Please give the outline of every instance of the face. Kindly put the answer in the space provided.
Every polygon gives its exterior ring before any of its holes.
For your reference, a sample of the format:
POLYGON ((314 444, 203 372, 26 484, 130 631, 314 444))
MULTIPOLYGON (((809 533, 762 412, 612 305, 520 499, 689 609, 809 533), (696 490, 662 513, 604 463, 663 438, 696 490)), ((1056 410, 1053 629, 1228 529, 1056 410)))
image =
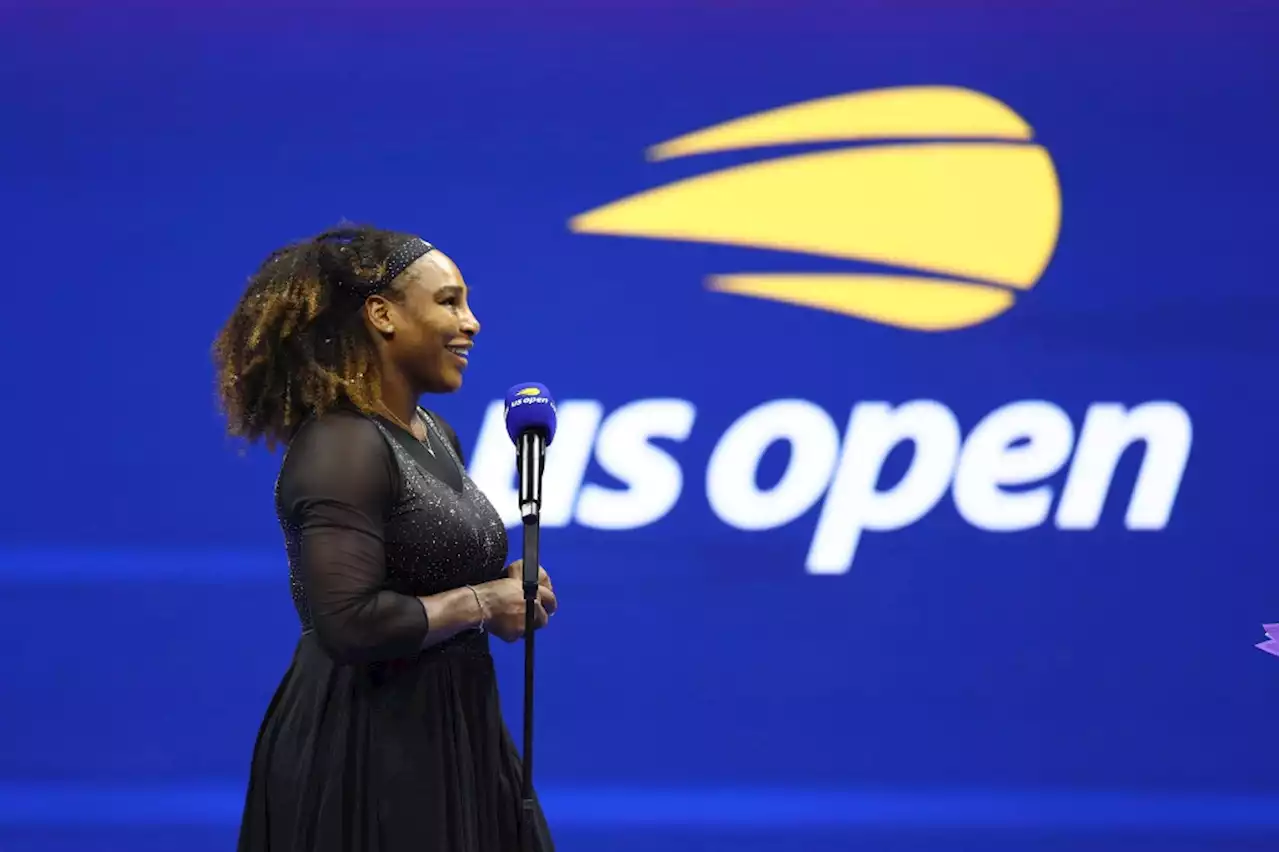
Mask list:
POLYGON ((400 373, 417 392, 451 392, 461 387, 473 340, 480 327, 467 302, 468 289, 457 266, 442 252, 434 250, 419 258, 396 279, 396 295, 390 298, 372 297, 366 302, 366 320, 371 330, 381 341, 384 366, 400 373))

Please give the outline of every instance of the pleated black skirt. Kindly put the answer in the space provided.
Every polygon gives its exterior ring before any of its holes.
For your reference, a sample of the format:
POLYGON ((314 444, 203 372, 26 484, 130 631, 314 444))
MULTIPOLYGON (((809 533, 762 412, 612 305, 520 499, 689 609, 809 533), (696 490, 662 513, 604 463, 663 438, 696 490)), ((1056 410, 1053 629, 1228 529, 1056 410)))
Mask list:
MULTIPOLYGON (((470 634, 409 660, 362 665, 336 665, 310 633, 301 637, 290 667, 271 702, 256 741, 239 840, 238 852, 520 852, 521 763, 501 715, 488 636, 470 634)), ((537 852, 550 852, 554 849, 540 808, 535 828, 537 852)))

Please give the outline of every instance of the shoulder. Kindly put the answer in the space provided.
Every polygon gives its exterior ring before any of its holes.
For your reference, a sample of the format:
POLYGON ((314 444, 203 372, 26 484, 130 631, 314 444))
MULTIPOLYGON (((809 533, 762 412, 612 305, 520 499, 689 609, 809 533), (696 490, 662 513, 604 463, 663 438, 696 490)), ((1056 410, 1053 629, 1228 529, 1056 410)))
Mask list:
POLYGON ((316 451, 325 453, 341 451, 345 455, 367 458, 372 454, 383 455, 388 449, 381 431, 371 418, 356 410, 336 409, 310 419, 301 426, 290 442, 288 450, 289 455, 308 455, 316 451))
POLYGON ((338 409, 312 418, 301 426, 290 443, 282 463, 281 484, 297 483, 328 488, 340 487, 345 483, 362 483, 367 488, 380 488, 391 483, 394 476, 394 457, 383 434, 373 420, 357 410, 338 409))

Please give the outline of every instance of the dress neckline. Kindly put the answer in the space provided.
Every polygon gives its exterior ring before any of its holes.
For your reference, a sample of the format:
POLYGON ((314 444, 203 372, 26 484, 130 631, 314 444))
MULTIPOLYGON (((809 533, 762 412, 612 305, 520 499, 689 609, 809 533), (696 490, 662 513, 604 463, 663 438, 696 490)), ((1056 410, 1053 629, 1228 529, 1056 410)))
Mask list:
POLYGON ((460 494, 465 491, 464 472, 433 419, 424 409, 418 407, 415 412, 425 423, 427 435, 426 441, 421 440, 391 419, 376 413, 371 414, 374 420, 408 453, 423 472, 460 494))

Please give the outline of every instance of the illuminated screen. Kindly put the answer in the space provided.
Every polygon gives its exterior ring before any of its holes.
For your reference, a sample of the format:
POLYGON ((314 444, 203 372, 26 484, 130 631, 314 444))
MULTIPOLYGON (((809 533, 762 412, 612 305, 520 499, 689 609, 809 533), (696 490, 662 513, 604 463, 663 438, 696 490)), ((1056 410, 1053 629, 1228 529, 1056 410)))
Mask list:
MULTIPOLYGON (((515 525, 514 456, 499 402, 515 382, 544 382, 558 399, 559 432, 547 460, 542 549, 563 609, 537 644, 537 781, 560 850, 1000 850, 1273 849, 1276 824, 1276 659, 1255 647, 1276 617, 1276 384, 1275 5, 1256 2, 646 3, 330 3, 316 5, 181 3, 168 10, 44 4, 2 12, 4 230, 7 490, 0 519, 1 847, 7 850, 233 849, 254 734, 298 637, 271 494, 279 458, 225 437, 214 399, 209 345, 252 271, 272 248, 349 219, 422 234, 459 262, 482 327, 462 391, 423 401, 457 428, 474 478, 515 525)), ((519 742, 523 656, 519 645, 497 647, 505 715, 519 742)))

